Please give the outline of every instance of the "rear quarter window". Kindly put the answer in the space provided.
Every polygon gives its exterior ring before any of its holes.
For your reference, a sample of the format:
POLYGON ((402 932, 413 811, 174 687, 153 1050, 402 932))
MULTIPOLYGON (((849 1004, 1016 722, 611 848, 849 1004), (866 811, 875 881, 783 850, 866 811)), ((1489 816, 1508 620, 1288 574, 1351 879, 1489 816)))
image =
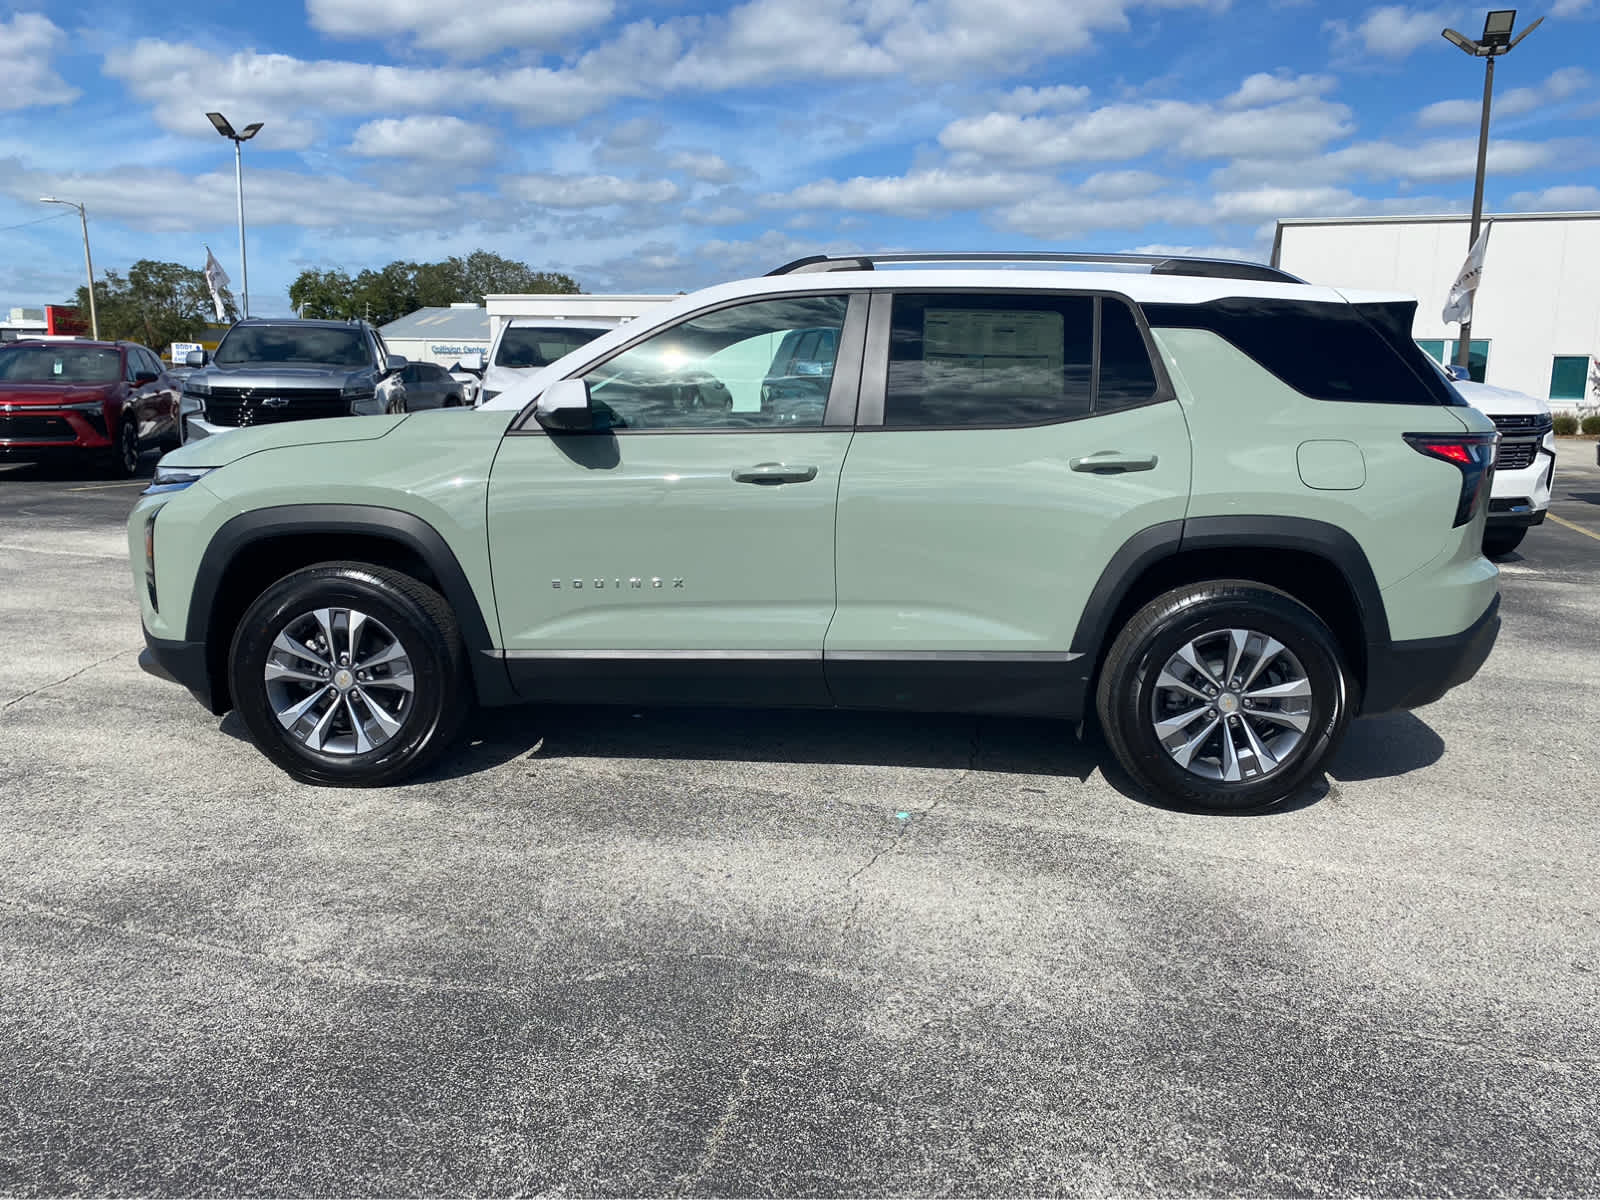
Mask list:
POLYGON ((1197 305, 1147 304, 1143 308, 1151 327, 1205 329, 1223 338, 1293 389, 1316 400, 1424 405, 1453 405, 1461 403, 1457 394, 1428 366, 1424 354, 1410 338, 1415 302, 1368 306, 1240 296, 1197 305))

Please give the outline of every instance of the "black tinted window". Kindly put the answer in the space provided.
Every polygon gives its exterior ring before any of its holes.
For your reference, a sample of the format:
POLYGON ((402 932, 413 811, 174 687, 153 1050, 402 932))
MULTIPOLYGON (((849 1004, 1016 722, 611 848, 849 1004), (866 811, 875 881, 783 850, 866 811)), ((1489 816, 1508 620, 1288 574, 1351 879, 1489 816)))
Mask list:
POLYGON ((1158 383, 1144 339, 1131 310, 1124 302, 1105 297, 1102 301, 1100 374, 1095 406, 1096 412, 1144 404, 1156 398, 1158 383))
POLYGON ((1143 307, 1151 326, 1206 329, 1227 340, 1293 389, 1313 399, 1370 403, 1457 404, 1453 390, 1427 367, 1425 354, 1409 338, 1415 304, 1378 305, 1367 315, 1351 304, 1259 298, 1231 298, 1198 305, 1148 304, 1143 307))
POLYGON ((360 328, 282 326, 237 326, 225 336, 214 356, 214 361, 223 365, 258 364, 297 364, 359 367, 371 364, 371 349, 360 328))
POLYGON ((512 326, 505 331, 494 359, 495 365, 517 368, 534 368, 546 366, 600 336, 605 330, 575 328, 527 327, 512 326))
POLYGON ((894 297, 884 423, 888 427, 1026 425, 1048 423, 1090 412, 1094 298, 1086 296, 1040 296, 995 294, 925 295, 907 294, 894 297))

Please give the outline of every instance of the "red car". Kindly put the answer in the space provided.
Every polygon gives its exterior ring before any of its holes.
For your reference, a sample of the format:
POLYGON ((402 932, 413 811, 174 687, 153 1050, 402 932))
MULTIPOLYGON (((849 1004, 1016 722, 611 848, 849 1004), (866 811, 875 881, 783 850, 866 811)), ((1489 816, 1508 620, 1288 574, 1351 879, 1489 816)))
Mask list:
POLYGON ((53 459, 65 456, 92 458, 119 477, 134 474, 144 448, 178 445, 179 386, 152 352, 134 343, 75 340, 19 341, 0 348, 0 461, 53 459))

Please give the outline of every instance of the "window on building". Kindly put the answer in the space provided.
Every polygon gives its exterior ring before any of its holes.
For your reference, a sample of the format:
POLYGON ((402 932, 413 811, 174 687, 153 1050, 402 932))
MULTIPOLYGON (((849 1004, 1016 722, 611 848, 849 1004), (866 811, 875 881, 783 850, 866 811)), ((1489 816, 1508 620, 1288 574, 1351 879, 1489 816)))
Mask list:
POLYGON ((1420 348, 1437 362, 1444 363, 1445 343, 1444 339, 1417 339, 1417 343, 1420 348))
POLYGON ((1570 355, 1553 357, 1549 394, 1551 400, 1582 400, 1586 397, 1587 382, 1590 360, 1589 355, 1570 355))

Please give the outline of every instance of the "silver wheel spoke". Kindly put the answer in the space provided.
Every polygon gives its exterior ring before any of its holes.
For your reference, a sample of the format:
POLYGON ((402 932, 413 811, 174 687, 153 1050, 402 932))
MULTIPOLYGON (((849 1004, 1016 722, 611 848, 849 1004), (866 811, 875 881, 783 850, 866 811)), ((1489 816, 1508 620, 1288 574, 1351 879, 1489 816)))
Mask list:
POLYGON ((360 718, 356 711, 351 696, 347 693, 343 698, 343 703, 354 734, 356 754, 369 752, 373 747, 360 718))
POLYGON ((1177 657, 1210 684, 1220 688, 1225 685, 1215 677, 1209 669, 1200 659, 1195 649, 1195 645, 1192 641, 1178 650, 1177 657))
POLYGON ((367 688, 391 688, 412 694, 415 690, 415 677, 409 670, 364 681, 367 688))
POLYGON ((320 686, 315 690, 289 708, 276 710, 277 718, 285 729, 292 729, 312 707, 316 701, 326 695, 320 686))
POLYGON ((1294 698, 1311 698, 1312 690, 1309 681, 1303 677, 1243 693, 1253 701, 1268 700, 1278 700, 1294 698))
POLYGON ((1220 719, 1212 719, 1195 738, 1179 747, 1169 751, 1180 766, 1188 767, 1199 749, 1220 724, 1220 719))
POLYGON ((405 651, 397 639, 388 646, 355 665, 360 669, 365 670, 406 657, 405 651))
POLYGON ((1180 679, 1169 671, 1164 671, 1159 677, 1156 685, 1158 689, 1172 689, 1182 692, 1191 697, 1207 703, 1210 698, 1203 691, 1180 679))
POLYGON ((1224 673, 1224 686, 1231 686, 1232 681, 1236 679, 1251 635, 1245 630, 1234 629, 1229 631, 1229 650, 1224 673))
POLYGON ((346 644, 349 661, 352 666, 356 659, 356 651, 360 641, 361 631, 367 619, 365 614, 351 609, 347 614, 347 625, 346 644))
POLYGON ((1263 645, 1250 672, 1241 685, 1241 690, 1248 694, 1252 685, 1263 669, 1279 655, 1285 651, 1285 646, 1269 636, 1262 635, 1263 645))
POLYGON ((1202 706, 1157 722, 1155 728, 1158 736, 1164 740, 1174 734, 1182 732, 1197 718, 1206 713, 1208 709, 1202 706))
POLYGON ((286 665, 269 660, 265 667, 265 676, 268 681, 283 680, 307 683, 320 688, 326 685, 326 679, 322 675, 309 673, 286 665))
POLYGON ((273 648, 285 652, 306 661, 323 665, 332 665, 329 658, 312 650, 292 637, 286 631, 281 633, 274 639, 273 648))
POLYGON ((341 706, 336 698, 330 701, 327 708, 311 731, 308 732, 304 740, 316 749, 321 750, 325 747, 329 731, 334 717, 341 706))
POLYGON ((339 654, 334 632, 334 609, 320 609, 313 614, 321 631, 324 642, 328 649, 328 660, 333 664, 337 664, 339 654))
POLYGON ((1250 720, 1246 719, 1241 723, 1251 754, 1255 761, 1256 770, 1259 775, 1266 775, 1278 765, 1278 760, 1262 743, 1255 733, 1250 720))
POLYGON ((393 736, 399 729, 402 723, 401 719, 393 715, 373 700, 370 694, 363 688, 358 686, 354 691, 367 707, 387 738, 393 736))
POLYGON ((1242 778, 1242 769, 1234 742, 1232 728, 1224 726, 1221 731, 1222 765, 1222 779, 1228 782, 1239 782, 1242 778))
POLYGON ((1266 709, 1255 709, 1250 712, 1250 720, 1263 720, 1304 733, 1308 730, 1310 722, 1310 714, 1266 709))

